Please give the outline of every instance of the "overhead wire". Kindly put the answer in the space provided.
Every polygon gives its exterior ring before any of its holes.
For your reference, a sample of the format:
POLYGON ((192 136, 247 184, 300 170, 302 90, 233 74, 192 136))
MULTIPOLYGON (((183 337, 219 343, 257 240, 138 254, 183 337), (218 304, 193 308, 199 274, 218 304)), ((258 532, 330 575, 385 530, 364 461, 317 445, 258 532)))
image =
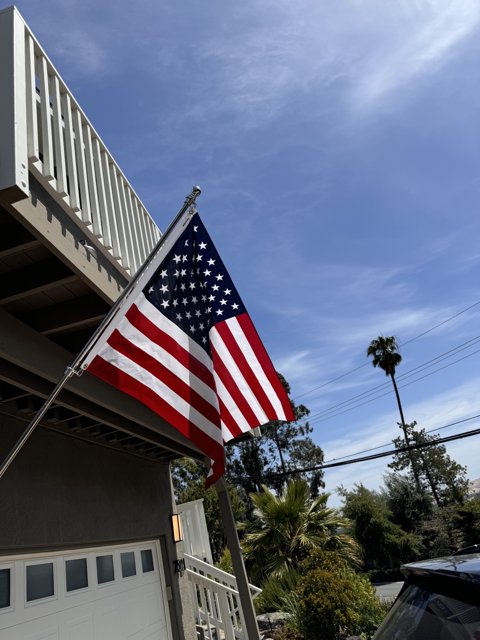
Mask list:
MULTIPOLYGON (((480 305, 480 300, 462 309, 456 313, 426 330, 407 340, 400 343, 400 347, 412 342, 422 337, 453 320, 463 314, 480 305)), ((368 366, 369 362, 365 362, 365 363, 354 368, 334 378, 312 388, 298 395, 297 399, 310 394, 319 389, 320 389, 348 376, 362 368, 368 366)))
MULTIPOLYGON (((391 383, 386 382, 349 399, 309 416, 309 423, 312 424, 328 420, 348 412, 392 393, 392 388, 382 393, 378 393, 382 390, 386 389, 391 383), (361 402, 357 400, 373 395, 374 397, 361 402), (340 409, 347 405, 354 405, 347 408, 340 409)), ((415 383, 468 358, 480 352, 480 350, 476 350, 457 359, 422 376, 418 376, 413 380, 401 385, 402 381, 446 359, 454 356, 455 354, 465 350, 480 341, 479 337, 467 347, 453 349, 449 355, 441 354, 445 357, 438 356, 428 363, 419 366, 396 378, 400 390, 415 383)))
POLYGON ((354 464, 392 456, 396 454, 426 448, 469 437, 480 435, 480 428, 473 430, 440 438, 434 441, 411 445, 367 456, 359 457, 353 459, 327 463, 306 468, 289 470, 270 474, 265 474, 265 477, 272 477, 287 476, 300 473, 304 473, 354 464))
MULTIPOLYGON (((391 441, 381 445, 342 456, 325 461, 328 463, 349 458, 380 449, 390 446, 391 441)), ((424 432, 427 434, 440 431, 472 420, 480 418, 480 413, 473 416, 466 418, 461 419, 445 425, 427 430, 424 432)))

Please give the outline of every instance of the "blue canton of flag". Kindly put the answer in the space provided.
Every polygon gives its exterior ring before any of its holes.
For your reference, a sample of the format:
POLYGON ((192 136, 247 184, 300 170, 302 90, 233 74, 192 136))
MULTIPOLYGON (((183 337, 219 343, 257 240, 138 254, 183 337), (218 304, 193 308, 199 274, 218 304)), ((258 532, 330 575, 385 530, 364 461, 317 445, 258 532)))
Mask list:
POLYGON ((144 290, 145 297, 158 309, 211 355, 209 332, 212 326, 218 322, 246 312, 245 308, 221 259, 197 213, 196 220, 189 225, 177 241, 162 265, 162 269, 152 278, 144 290))

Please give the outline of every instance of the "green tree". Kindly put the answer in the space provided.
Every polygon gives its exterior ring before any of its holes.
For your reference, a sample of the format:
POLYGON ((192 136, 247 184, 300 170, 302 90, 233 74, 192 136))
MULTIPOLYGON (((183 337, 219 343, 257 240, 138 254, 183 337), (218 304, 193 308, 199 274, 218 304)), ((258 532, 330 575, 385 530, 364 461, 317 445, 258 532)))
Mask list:
MULTIPOLYGON (((380 336, 371 341, 367 351, 367 357, 372 357, 372 366, 381 368, 385 373, 387 377, 390 377, 393 386, 401 420, 401 427, 403 431, 405 443, 408 447, 409 439, 402 406, 395 376, 396 368, 402 361, 402 357, 398 351, 398 345, 395 336, 380 336)), ((418 491, 420 492, 421 488, 417 466, 413 456, 409 452, 408 454, 418 491)))
POLYGON ((343 515, 351 521, 353 535, 361 547, 364 570, 368 572, 373 579, 378 580, 394 578, 398 576, 400 567, 403 563, 417 559, 422 549, 422 542, 420 536, 403 530, 399 525, 393 522, 391 513, 384 495, 370 490, 360 484, 350 491, 340 487, 339 491, 344 500, 343 515))
POLYGON ((401 527, 405 532, 420 534, 424 520, 429 518, 433 515, 434 504, 431 496, 422 491, 419 493, 411 476, 405 475, 398 473, 389 473, 384 476, 385 489, 382 491, 393 522, 401 527))
POLYGON ((282 494, 276 495, 265 486, 262 492, 251 496, 254 506, 252 519, 244 525, 245 535, 242 543, 251 579, 258 582, 269 576, 279 576, 295 568, 316 549, 332 550, 353 562, 358 562, 358 547, 346 530, 349 524, 337 511, 326 506, 328 493, 312 499, 306 480, 298 478, 288 483, 282 494))
MULTIPOLYGON (((297 405, 291 400, 295 421, 290 423, 273 421, 259 427, 260 437, 251 438, 247 437, 239 441, 227 445, 227 476, 232 483, 241 487, 246 494, 258 493, 263 485, 280 492, 285 485, 288 477, 284 472, 302 468, 322 465, 324 459, 323 450, 309 437, 313 430, 306 419, 310 410, 302 404, 297 405)), ((322 469, 298 475, 309 482, 311 495, 316 496, 324 486, 322 469)), ((289 385, 282 375, 278 374, 283 385, 289 395, 291 390, 289 385)))
MULTIPOLYGON (((429 445, 409 452, 399 450, 394 456, 393 461, 388 466, 396 471, 401 471, 409 467, 412 456, 420 472, 420 478, 429 489, 438 507, 445 507, 452 504, 462 505, 468 492, 468 481, 465 468, 450 458, 444 445, 435 443, 440 437, 436 434, 427 434, 425 429, 415 430, 416 422, 406 425, 408 436, 412 444, 419 445, 429 445)), ((397 449, 401 449, 403 442, 400 437, 393 441, 397 449)))

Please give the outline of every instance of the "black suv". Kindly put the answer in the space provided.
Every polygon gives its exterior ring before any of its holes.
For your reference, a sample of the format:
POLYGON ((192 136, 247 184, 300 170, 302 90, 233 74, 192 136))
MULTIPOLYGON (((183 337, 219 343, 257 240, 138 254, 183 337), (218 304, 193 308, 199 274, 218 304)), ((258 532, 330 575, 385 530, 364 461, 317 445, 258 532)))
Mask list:
POLYGON ((468 554, 459 553, 452 556, 405 565, 402 569, 406 579, 403 588, 388 614, 374 636, 374 640, 480 640, 480 553, 468 554))

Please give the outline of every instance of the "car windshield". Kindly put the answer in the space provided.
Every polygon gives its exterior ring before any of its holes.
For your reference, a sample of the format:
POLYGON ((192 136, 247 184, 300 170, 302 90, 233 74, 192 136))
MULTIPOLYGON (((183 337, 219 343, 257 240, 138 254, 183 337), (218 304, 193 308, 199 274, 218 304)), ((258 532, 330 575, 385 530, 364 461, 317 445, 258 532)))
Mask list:
POLYGON ((438 593, 424 585, 410 584, 400 595, 375 635, 373 640, 480 640, 480 605, 465 601, 461 596, 455 594, 460 600, 450 594, 438 593))

